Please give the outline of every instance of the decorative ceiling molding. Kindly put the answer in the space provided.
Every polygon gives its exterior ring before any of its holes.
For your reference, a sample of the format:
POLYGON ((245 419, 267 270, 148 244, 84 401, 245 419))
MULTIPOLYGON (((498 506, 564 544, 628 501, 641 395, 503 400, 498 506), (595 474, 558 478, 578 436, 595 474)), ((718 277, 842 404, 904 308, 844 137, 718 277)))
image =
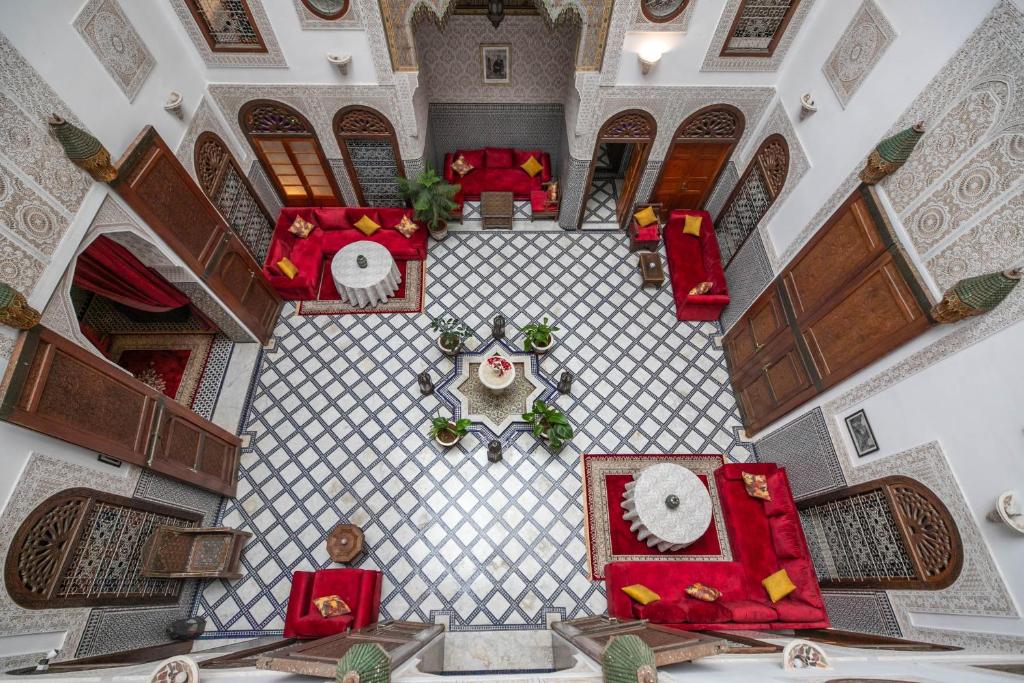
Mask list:
POLYGON ((887 49, 897 37, 897 33, 875 0, 865 0, 862 4, 825 62, 823 70, 843 109, 878 62, 887 49))
POLYGON ((261 0, 245 0, 251 12, 253 19, 266 47, 266 52, 240 52, 236 53, 216 51, 212 50, 184 0, 170 0, 171 4, 182 23, 187 33, 207 67, 287 67, 287 63, 282 52, 266 13, 261 0))
POLYGON ((133 101, 139 90, 155 65, 155 60, 116 0, 89 0, 82 8, 72 24, 129 101, 133 101))
POLYGON ((666 22, 655 22, 650 20, 644 15, 641 5, 644 0, 635 3, 635 9, 630 30, 637 32, 685 32, 688 28, 697 0, 683 0, 688 3, 679 15, 666 22))
POLYGON ((721 54, 743 0, 729 0, 725 6, 701 68, 704 72, 773 72, 778 70, 815 0, 801 0, 790 21, 783 30, 783 34, 771 55, 767 57, 745 56, 722 56, 721 54))
POLYGON ((337 19, 326 19, 317 15, 310 10, 302 0, 292 0, 299 19, 300 25, 303 30, 356 30, 364 28, 357 2, 350 0, 348 8, 344 15, 337 19))

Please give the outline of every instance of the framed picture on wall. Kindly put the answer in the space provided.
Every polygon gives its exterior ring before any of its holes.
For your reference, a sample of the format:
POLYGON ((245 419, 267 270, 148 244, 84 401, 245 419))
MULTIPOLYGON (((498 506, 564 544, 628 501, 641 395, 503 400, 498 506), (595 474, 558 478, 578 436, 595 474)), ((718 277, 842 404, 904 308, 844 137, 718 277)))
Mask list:
POLYGON ((864 410, 862 409, 846 417, 845 420, 853 443, 859 457, 861 457, 879 451, 880 449, 867 418, 864 410))
POLYGON ((482 44, 481 49, 484 84, 506 84, 510 82, 509 71, 509 64, 510 44, 482 44))

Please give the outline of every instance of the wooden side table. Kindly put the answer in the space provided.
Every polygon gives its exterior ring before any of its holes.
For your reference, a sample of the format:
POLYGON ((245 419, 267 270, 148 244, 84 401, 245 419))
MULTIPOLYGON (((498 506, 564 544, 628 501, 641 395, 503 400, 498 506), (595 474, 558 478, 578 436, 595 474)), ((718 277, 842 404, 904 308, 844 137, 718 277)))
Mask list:
POLYGON ((512 192, 482 192, 480 206, 483 229, 512 229, 514 209, 513 196, 512 192))
POLYGON ((660 287, 663 283, 665 278, 663 264, 660 255, 656 252, 639 252, 639 258, 638 267, 642 277, 643 287, 651 286, 660 287))
POLYGON ((333 562, 346 563, 350 562, 362 552, 364 539, 363 531, 357 526, 350 524, 341 524, 332 529, 326 540, 328 554, 333 562))

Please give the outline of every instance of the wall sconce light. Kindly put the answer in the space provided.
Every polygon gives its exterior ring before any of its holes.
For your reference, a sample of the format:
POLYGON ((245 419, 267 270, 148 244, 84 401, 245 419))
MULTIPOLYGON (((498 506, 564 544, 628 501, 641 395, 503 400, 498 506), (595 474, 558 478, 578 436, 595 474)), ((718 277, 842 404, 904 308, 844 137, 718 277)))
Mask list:
POLYGON ((164 109, 179 119, 183 119, 183 111, 182 106, 183 102, 183 98, 180 92, 176 91, 171 91, 164 103, 164 109))
POLYGON ((804 119, 816 112, 818 109, 814 100, 810 93, 804 93, 800 99, 801 110, 800 113, 800 120, 804 119))
POLYGON ((647 48, 638 52, 637 55, 640 65, 642 74, 645 75, 649 74, 650 70, 659 62, 662 56, 662 52, 655 48, 647 48))
POLYGON ((347 75, 352 60, 352 56, 349 54, 345 54, 327 53, 327 60, 336 67, 342 75, 347 75))

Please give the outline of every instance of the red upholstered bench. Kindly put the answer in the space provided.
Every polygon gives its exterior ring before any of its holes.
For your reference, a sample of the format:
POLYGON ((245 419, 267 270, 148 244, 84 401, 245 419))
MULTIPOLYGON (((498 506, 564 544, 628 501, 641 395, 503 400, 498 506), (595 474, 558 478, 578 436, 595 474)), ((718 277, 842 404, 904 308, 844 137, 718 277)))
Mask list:
POLYGON ((829 621, 785 471, 770 463, 756 464, 727 464, 715 471, 715 476, 733 555, 732 562, 649 561, 608 563, 605 568, 609 616, 621 618, 639 618, 685 630, 718 629, 757 629, 828 628, 829 621), (760 580, 784 567, 797 589, 776 603, 771 602, 760 580), (750 497, 746 492, 741 474, 745 472, 767 475, 771 503, 750 497), (642 584, 660 595, 661 599, 647 605, 636 604, 620 589, 633 584, 642 584), (723 593, 714 603, 703 602, 685 594, 686 587, 698 581, 723 593))
POLYGON ((313 571, 296 571, 293 575, 283 634, 285 638, 318 638, 372 625, 378 621, 382 581, 382 573, 378 571, 350 568, 336 568, 313 571), (327 618, 323 617, 313 603, 314 599, 337 594, 352 610, 350 614, 327 618))
POLYGON ((718 243, 710 215, 705 211, 673 210, 664 229, 664 239, 671 283, 676 306, 677 320, 717 320, 730 300, 718 243), (687 214, 701 217, 700 236, 696 237, 682 232, 687 214), (694 287, 705 281, 712 282, 712 289, 705 294, 688 294, 694 287))

